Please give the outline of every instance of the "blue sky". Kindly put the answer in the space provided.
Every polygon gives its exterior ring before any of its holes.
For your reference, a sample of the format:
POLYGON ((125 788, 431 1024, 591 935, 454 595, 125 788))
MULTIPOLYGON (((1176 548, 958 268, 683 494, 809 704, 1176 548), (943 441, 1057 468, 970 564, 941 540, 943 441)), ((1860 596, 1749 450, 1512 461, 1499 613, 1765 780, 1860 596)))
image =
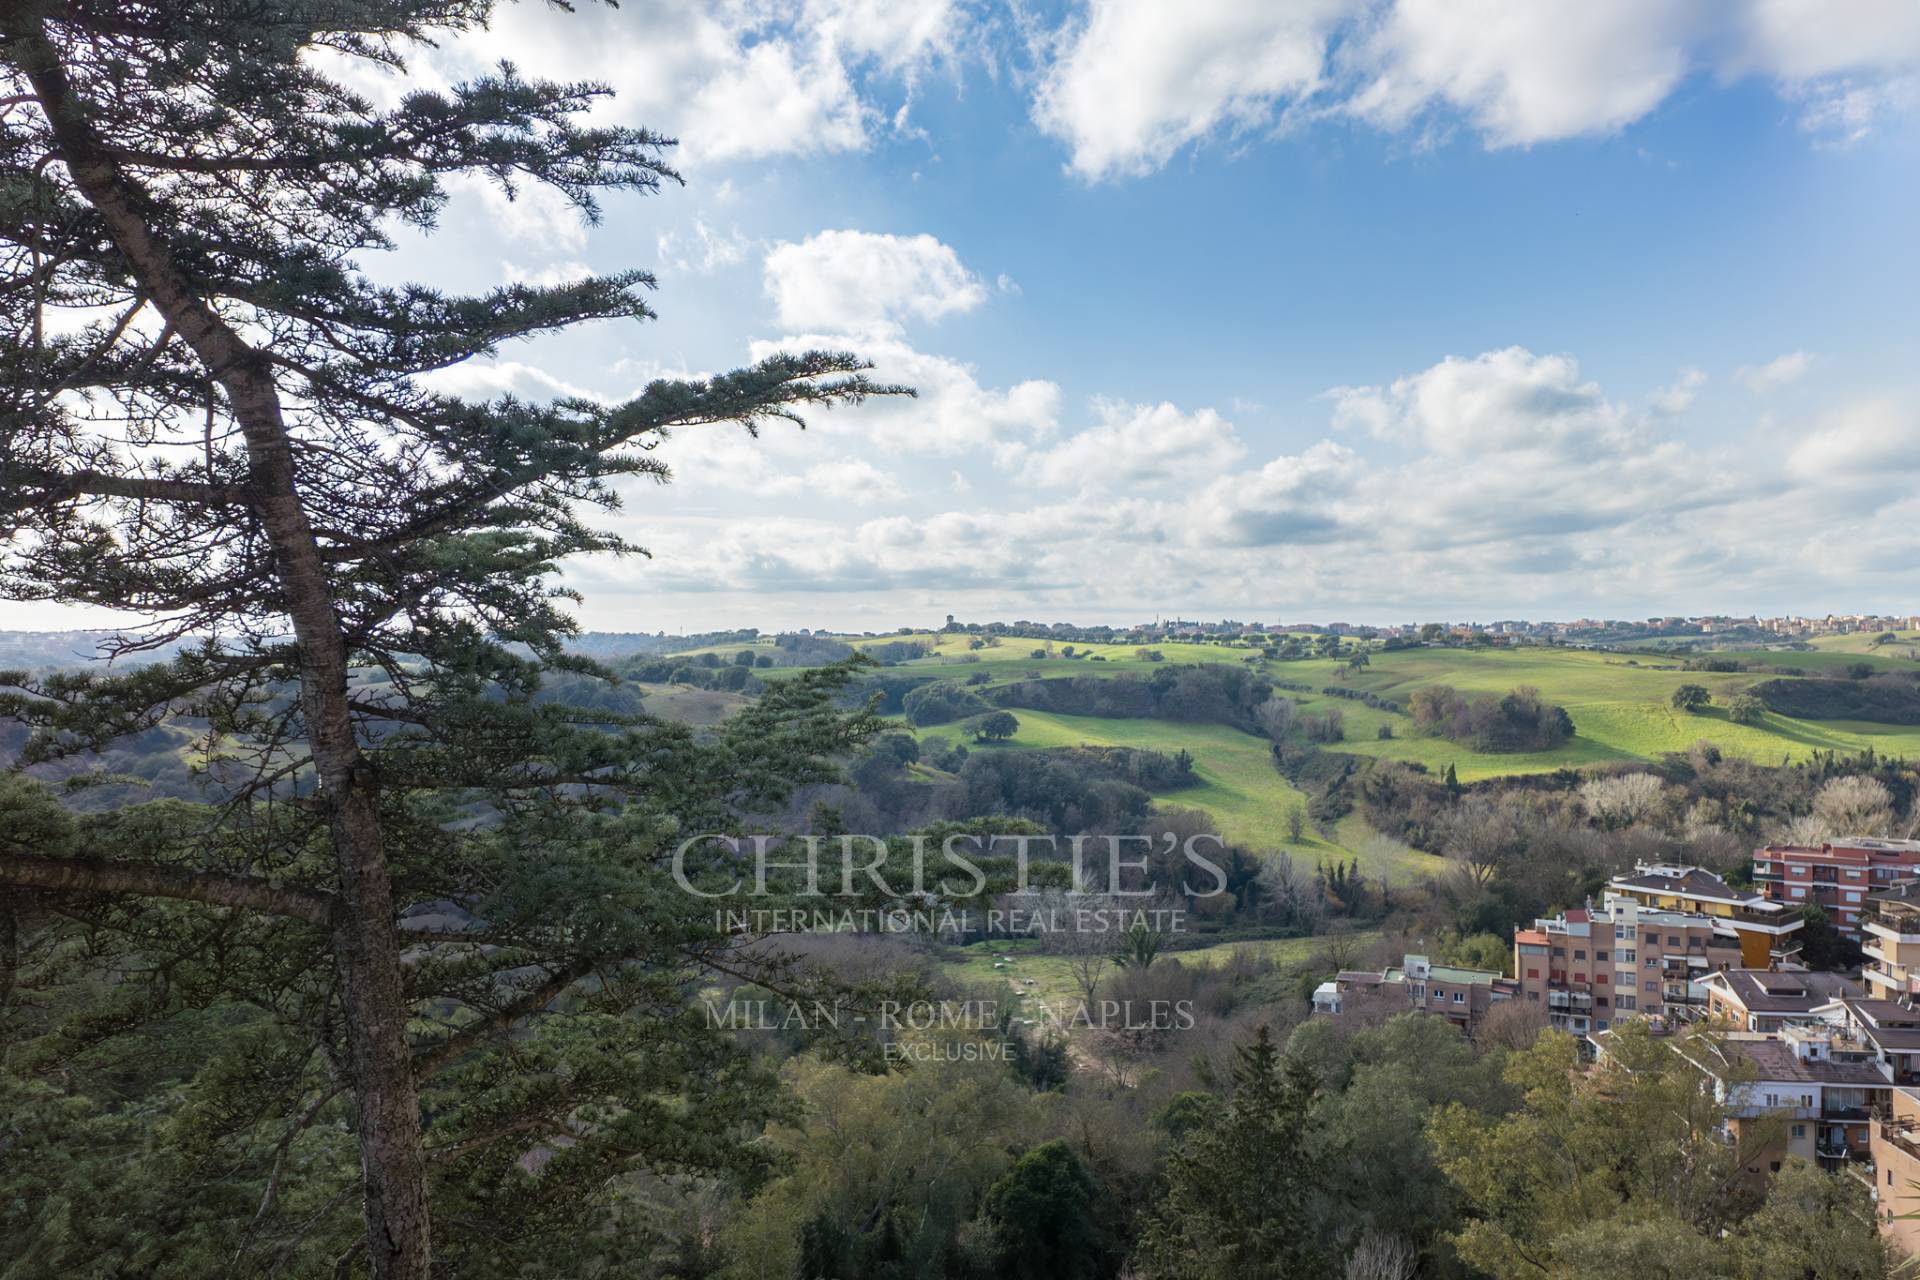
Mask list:
POLYGON ((529 74, 606 80, 619 94, 604 114, 678 135, 686 187, 612 201, 594 229, 539 192, 509 204, 478 186, 461 187, 440 231, 368 269, 463 289, 641 265, 659 273, 658 319, 518 346, 445 377, 459 391, 625 396, 661 373, 719 371, 781 346, 846 345, 922 391, 920 400, 821 415, 807 432, 689 434, 667 445, 676 483, 634 490, 615 523, 655 556, 575 569, 595 629, 909 625, 958 616, 1126 621, 1159 614, 1369 620, 1920 609, 1913 564, 1920 513, 1920 249, 1920 5, 1910 0, 1181 0, 1077 0, 1047 5, 936 0, 662 0, 566 15, 534 3, 504 6, 492 27, 416 57, 406 81, 366 79, 376 95, 453 80, 504 57, 529 74))

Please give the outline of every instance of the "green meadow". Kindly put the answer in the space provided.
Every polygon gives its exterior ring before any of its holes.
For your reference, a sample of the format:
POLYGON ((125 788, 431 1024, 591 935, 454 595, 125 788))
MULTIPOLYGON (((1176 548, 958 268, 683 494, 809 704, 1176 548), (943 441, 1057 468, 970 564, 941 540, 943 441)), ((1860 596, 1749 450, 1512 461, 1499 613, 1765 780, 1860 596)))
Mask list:
MULTIPOLYGON (((1041 952, 1038 942, 1030 939, 995 939, 942 950, 943 967, 949 975, 976 987, 1003 986, 1028 1004, 1031 1016, 1052 1015, 1065 1023, 1082 997, 1066 956, 1041 952)), ((1327 947, 1324 937, 1230 941, 1202 948, 1162 951, 1162 957, 1189 966, 1218 966, 1238 954, 1248 954, 1272 961, 1282 969, 1313 964, 1327 947)), ((1373 932, 1357 932, 1349 936, 1363 945, 1379 936, 1373 932)))
MULTIPOLYGON (((910 640, 931 646, 928 656, 889 668, 896 673, 955 679, 986 677, 982 691, 1028 678, 1144 676, 1161 665, 1220 662, 1253 666, 1276 682, 1307 685, 1309 690, 1280 690, 1312 712, 1341 711, 1346 736, 1329 750, 1420 765, 1439 775, 1451 766, 1462 781, 1643 761, 1708 740, 1724 752, 1772 765, 1808 759, 1815 752, 1853 753, 1871 748, 1883 755, 1920 757, 1920 726, 1803 720, 1768 713, 1754 724, 1733 723, 1724 708, 1734 695, 1775 676, 1770 671, 1712 672, 1684 670, 1679 658, 1655 652, 1524 647, 1509 649, 1420 648, 1370 651, 1368 666, 1349 671, 1343 659, 1267 660, 1243 643, 1167 643, 1154 645, 1158 662, 1133 645, 1080 645, 1007 637, 975 649, 972 636, 925 633, 845 639, 857 649, 910 640), (1438 685, 1498 695, 1521 685, 1537 687, 1546 700, 1567 707, 1576 736, 1553 752, 1495 754, 1415 732, 1411 717, 1320 692, 1329 686, 1369 693, 1406 707, 1415 690, 1438 685), (1708 688, 1714 704, 1696 715, 1672 707, 1673 690, 1691 682, 1708 688)), ((1285 837, 1287 813, 1306 799, 1274 766, 1266 739, 1222 725, 1065 715, 1012 708, 1021 728, 1010 742, 991 745, 972 742, 972 721, 917 730, 921 737, 964 741, 972 751, 1015 751, 1083 745, 1135 747, 1192 754, 1199 784, 1158 796, 1159 805, 1205 810, 1227 837, 1257 851, 1288 851, 1318 860, 1357 858, 1365 872, 1401 882, 1433 873, 1440 860, 1394 845, 1351 814, 1329 836, 1312 828, 1297 842, 1285 837)), ((1870 634, 1824 637, 1811 649, 1732 651, 1712 655, 1836 676, 1861 661, 1881 670, 1913 670, 1920 633, 1899 633, 1892 643, 1876 644, 1870 634)), ((761 672, 778 678, 792 669, 761 672)))
POLYGON ((923 738, 948 737, 967 742, 970 751, 992 751, 1083 746, 1135 747, 1175 753, 1183 749, 1193 755, 1199 784, 1160 794, 1161 808, 1194 808, 1210 814, 1224 837, 1259 852, 1285 851, 1315 861, 1358 859, 1364 872, 1397 882, 1432 873, 1441 860, 1406 848, 1369 831, 1356 815, 1350 815, 1328 840, 1309 823, 1300 841, 1286 835, 1286 815, 1308 799, 1273 766, 1269 741, 1222 725, 1177 723, 1158 720, 1087 717, 1014 709, 1020 728, 1014 738, 1000 745, 971 742, 968 724, 932 727, 919 731, 923 738))

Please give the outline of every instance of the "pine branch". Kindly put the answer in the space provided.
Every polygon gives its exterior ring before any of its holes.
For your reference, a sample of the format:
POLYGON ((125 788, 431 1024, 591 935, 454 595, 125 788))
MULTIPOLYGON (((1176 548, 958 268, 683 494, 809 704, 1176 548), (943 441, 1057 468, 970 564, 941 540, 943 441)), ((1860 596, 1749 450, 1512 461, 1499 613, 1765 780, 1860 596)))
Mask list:
POLYGON ((176 899, 303 920, 324 927, 332 926, 336 901, 332 894, 277 884, 258 878, 151 863, 88 858, 12 857, 0 858, 0 883, 20 888, 59 893, 122 894, 176 899))

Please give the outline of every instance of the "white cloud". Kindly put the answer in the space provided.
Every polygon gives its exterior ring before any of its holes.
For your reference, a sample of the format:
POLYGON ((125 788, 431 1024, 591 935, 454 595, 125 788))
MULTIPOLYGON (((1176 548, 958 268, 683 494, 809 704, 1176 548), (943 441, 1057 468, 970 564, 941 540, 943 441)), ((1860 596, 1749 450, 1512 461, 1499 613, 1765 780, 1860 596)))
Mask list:
POLYGON ((532 268, 521 266, 511 261, 502 261, 502 275, 510 283, 520 283, 543 287, 550 287, 583 279, 594 274, 593 268, 586 263, 575 260, 563 260, 532 268))
POLYGON ((1803 376, 1811 365, 1813 358, 1810 353, 1796 350, 1757 366, 1743 366, 1735 372, 1734 378, 1754 394, 1766 394, 1790 384, 1803 376))
POLYGON ((1387 387, 1336 388, 1332 392, 1337 426, 1362 426, 1377 436, 1413 439, 1439 454, 1463 455, 1536 450, 1546 446, 1589 451, 1616 443, 1626 429, 1624 412, 1606 400, 1595 383, 1581 381, 1576 360, 1566 355, 1537 356, 1522 347, 1511 347, 1466 359, 1450 356, 1425 371, 1399 379, 1387 387))
POLYGON ((903 236, 848 230, 819 231, 800 243, 782 242, 767 253, 764 262, 765 285, 781 323, 789 328, 858 333, 892 333, 908 317, 931 321, 977 308, 988 297, 985 285, 963 265, 954 250, 930 235, 903 236))
POLYGON ((1913 471, 1920 470, 1920 413, 1891 399, 1880 399, 1853 405, 1825 416, 1791 451, 1788 465, 1795 474, 1822 480, 1860 480, 1895 483, 1910 489, 1913 471))
POLYGON ((662 232, 657 238, 656 247, 661 267, 668 271, 706 274, 743 263, 753 242, 737 229, 722 233, 696 216, 687 229, 662 232))
POLYGON ((1655 391, 1650 399, 1655 412, 1668 415, 1676 415, 1686 412, 1693 404, 1700 388, 1708 379, 1708 374, 1697 368, 1689 367, 1681 370, 1674 382, 1655 391))
MULTIPOLYGON (((1791 600, 1844 574, 1861 589, 1903 590, 1911 549, 1899 532, 1920 515, 1911 484, 1920 461, 1920 411, 1897 399, 1856 404, 1804 424, 1758 419, 1745 434, 1713 447, 1688 438, 1684 407, 1630 409, 1585 375, 1574 357, 1513 347, 1444 359, 1382 384, 1328 392, 1331 438, 1282 446, 1244 436, 1210 407, 1098 402, 1092 422, 1071 431, 1058 423, 1058 389, 1042 382, 1005 390, 982 388, 970 368, 890 341, 876 349, 885 371, 910 370, 929 398, 812 416, 809 432, 683 434, 666 448, 683 480, 666 494, 678 506, 633 528, 659 555, 646 572, 647 591, 713 601, 731 594, 756 621, 802 600, 808 624, 864 614, 893 625, 917 608, 995 616, 1062 616, 1208 606, 1227 612, 1383 616, 1485 609, 1579 613, 1598 601, 1791 600), (747 505, 751 519, 721 515, 723 494, 766 496, 773 509, 747 505), (994 485, 995 471, 1044 486, 1037 501, 994 485), (960 457, 955 467, 914 452, 960 457)), ((1674 386, 1691 390, 1700 380, 1684 369, 1674 386)))
POLYGON ((1374 124, 1397 131, 1436 103, 1451 107, 1472 123, 1492 146, 1526 145, 1547 140, 1613 130, 1644 115, 1666 97, 1687 71, 1688 9, 1665 0, 1534 0, 1516 5, 1505 0, 1397 0, 1379 23, 1348 54, 1359 78, 1346 109, 1374 124))
POLYGON ((1797 90, 1791 95, 1804 103, 1800 116, 1800 127, 1824 147, 1836 149, 1850 146, 1867 138, 1876 123, 1886 116, 1913 111, 1920 103, 1920 76, 1902 76, 1876 81, 1859 82, 1844 77, 1819 81, 1797 90))
POLYGON ((1221 477, 1203 493, 1192 511, 1183 513, 1189 538, 1199 546, 1264 547, 1280 544, 1321 542, 1358 532, 1342 528, 1341 504, 1352 492, 1364 468, 1352 450, 1331 441, 1322 441, 1302 453, 1272 459, 1250 475, 1221 477))
POLYGON ((1772 75, 1788 81, 1807 81, 1851 71, 1890 71, 1912 66, 1920 57, 1920 7, 1907 0, 1748 0, 1727 7, 1738 15, 1733 36, 1734 48, 1723 64, 1726 73, 1772 75))
POLYGON ((756 361, 779 351, 850 348, 875 364, 871 376, 877 381, 914 387, 915 398, 884 397, 809 415, 809 434, 858 438, 864 446, 886 453, 923 453, 949 456, 1047 435, 1058 425, 1061 393, 1057 383, 1036 379, 1019 382, 1003 389, 982 386, 973 367, 951 358, 920 351, 896 337, 860 337, 813 333, 754 342, 749 351, 756 361))
MULTIPOLYGON (((809 0, 801 6, 778 6, 744 0, 657 0, 618 7, 583 4, 571 15, 537 4, 497 6, 488 29, 470 33, 420 57, 409 77, 448 82, 511 60, 528 75, 607 83, 617 96, 597 109, 603 118, 647 126, 681 141, 673 163, 684 168, 716 161, 861 149, 870 144, 876 124, 896 114, 898 98, 929 70, 958 57, 970 33, 967 15, 959 0, 809 0)), ((401 80, 393 76, 380 89, 396 93, 401 80)))
POLYGON ((1095 403, 1098 423, 1049 448, 1035 451, 1016 444, 997 458, 1023 483, 1050 488, 1109 489, 1148 485, 1160 486, 1208 478, 1236 464, 1246 453, 1231 424, 1209 407, 1187 415, 1170 403, 1149 406, 1102 400, 1095 403))
POLYGON ((511 393, 528 399, 549 399, 560 396, 603 401, 605 397, 587 389, 567 382, 536 366, 518 361, 470 360, 430 372, 419 380, 434 393, 472 399, 482 399, 511 393))
POLYGON ((1219 132, 1238 133, 1269 126, 1281 104, 1311 92, 1321 77, 1328 37, 1350 4, 1343 0, 1308 0, 1284 4, 1230 0, 1191 0, 1178 4, 1091 0, 1082 18, 1057 34, 1053 58, 1035 95, 1034 118, 1043 130, 1069 144, 1073 171, 1088 179, 1148 172, 1163 165, 1178 149, 1219 132))
POLYGON ((1730 0, 1706 5, 1644 0, 1314 0, 1290 5, 1254 0, 1198 0, 1172 5, 1087 0, 1039 49, 1044 66, 1032 103, 1035 121, 1068 146, 1072 171, 1091 180, 1159 169, 1183 147, 1269 128, 1290 116, 1343 114, 1391 132, 1419 128, 1430 139, 1463 122, 1489 147, 1523 146, 1619 131, 1652 113, 1692 76, 1764 79, 1801 107, 1802 127, 1839 142, 1860 138, 1882 114, 1920 104, 1920 6, 1905 0, 1730 0))

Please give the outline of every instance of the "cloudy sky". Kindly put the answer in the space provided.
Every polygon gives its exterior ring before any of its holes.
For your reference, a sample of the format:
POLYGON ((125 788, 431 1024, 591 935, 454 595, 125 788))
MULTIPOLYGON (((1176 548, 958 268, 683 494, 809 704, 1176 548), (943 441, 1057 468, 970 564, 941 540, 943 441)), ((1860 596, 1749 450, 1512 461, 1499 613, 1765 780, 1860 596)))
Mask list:
POLYGON ((595 629, 903 625, 944 616, 1125 621, 1160 615, 1376 620, 1920 608, 1920 4, 1907 0, 1366 0, 652 0, 567 15, 538 2, 504 6, 494 29, 417 59, 413 79, 445 82, 507 57, 526 72, 606 81, 619 92, 606 114, 677 136, 685 187, 613 201, 593 229, 547 198, 463 191, 438 234, 373 267, 457 288, 641 265, 659 274, 658 318, 521 346, 447 376, 449 387, 626 396, 660 373, 720 371, 779 348, 852 347, 920 398, 819 415, 807 431, 687 433, 669 445, 675 483, 635 489, 617 522, 655 557, 579 567, 595 629))

